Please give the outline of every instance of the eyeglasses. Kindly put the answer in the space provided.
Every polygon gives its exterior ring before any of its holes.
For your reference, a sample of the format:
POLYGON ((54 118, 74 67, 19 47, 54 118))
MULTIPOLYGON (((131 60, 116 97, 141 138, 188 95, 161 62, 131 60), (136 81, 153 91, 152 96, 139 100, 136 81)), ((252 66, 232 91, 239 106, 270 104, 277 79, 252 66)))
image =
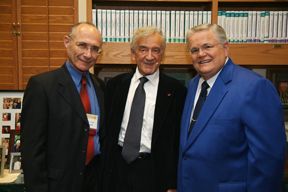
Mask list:
POLYGON ((89 43, 81 42, 77 42, 75 43, 77 47, 77 48, 83 52, 87 51, 87 50, 91 51, 91 53, 95 55, 99 55, 102 51, 100 48, 100 47, 92 45, 87 44, 89 43))
POLYGON ((217 44, 212 45, 214 44, 204 44, 200 47, 192 47, 190 50, 191 54, 195 55, 199 54, 200 49, 201 51, 206 53, 210 51, 216 46, 220 44, 221 43, 215 43, 217 44))
MULTIPOLYGON (((90 52, 94 55, 99 55, 102 51, 100 47, 93 45, 91 45, 85 42, 75 42, 76 47, 82 52, 86 52, 87 50, 92 51, 90 52)), ((70 36, 72 35, 68 35, 69 38, 74 41, 74 39, 70 36)))
POLYGON ((138 48, 138 52, 142 55, 148 55, 149 51, 151 50, 151 54, 157 56, 159 56, 162 52, 161 48, 155 47, 157 48, 151 48, 150 50, 150 48, 143 46, 139 46, 138 48))

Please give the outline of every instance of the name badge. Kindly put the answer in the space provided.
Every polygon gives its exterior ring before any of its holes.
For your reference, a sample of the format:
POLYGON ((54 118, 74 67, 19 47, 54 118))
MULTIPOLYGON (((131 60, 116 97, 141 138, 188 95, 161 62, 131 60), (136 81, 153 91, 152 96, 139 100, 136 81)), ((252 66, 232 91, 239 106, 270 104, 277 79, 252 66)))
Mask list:
POLYGON ((96 129, 97 131, 98 121, 98 115, 90 114, 87 113, 86 116, 87 114, 87 118, 89 123, 90 129, 96 129))

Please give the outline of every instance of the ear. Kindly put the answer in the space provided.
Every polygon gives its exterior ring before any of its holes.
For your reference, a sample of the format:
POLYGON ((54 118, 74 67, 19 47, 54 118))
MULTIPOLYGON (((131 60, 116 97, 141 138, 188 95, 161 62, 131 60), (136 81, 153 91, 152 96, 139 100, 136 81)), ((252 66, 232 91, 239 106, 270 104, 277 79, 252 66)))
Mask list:
POLYGON ((131 49, 131 57, 132 61, 136 61, 136 55, 134 54, 136 54, 135 51, 136 50, 131 49))
POLYGON ((71 40, 71 38, 67 35, 65 35, 64 38, 64 46, 67 48, 71 40))
POLYGON ((228 57, 229 55, 229 46, 228 42, 225 42, 223 45, 224 50, 225 52, 225 56, 228 57))

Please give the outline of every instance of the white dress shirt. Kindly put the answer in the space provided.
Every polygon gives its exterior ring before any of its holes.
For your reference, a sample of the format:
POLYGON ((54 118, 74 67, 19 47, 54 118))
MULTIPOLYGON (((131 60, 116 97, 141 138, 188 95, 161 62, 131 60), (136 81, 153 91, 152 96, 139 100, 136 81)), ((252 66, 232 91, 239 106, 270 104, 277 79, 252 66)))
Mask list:
MULTIPOLYGON (((159 69, 153 74, 145 77, 149 80, 144 84, 144 88, 146 95, 146 99, 145 104, 143 121, 142 128, 141 137, 140 152, 151 152, 151 145, 153 128, 155 107, 157 94, 159 81, 159 69)), ((139 78, 140 79, 143 75, 139 73, 138 67, 131 80, 130 86, 127 98, 123 117, 122 121, 121 128, 119 135, 118 144, 121 146, 123 146, 125 135, 128 124, 132 102, 134 97, 135 91, 140 82, 139 78)))

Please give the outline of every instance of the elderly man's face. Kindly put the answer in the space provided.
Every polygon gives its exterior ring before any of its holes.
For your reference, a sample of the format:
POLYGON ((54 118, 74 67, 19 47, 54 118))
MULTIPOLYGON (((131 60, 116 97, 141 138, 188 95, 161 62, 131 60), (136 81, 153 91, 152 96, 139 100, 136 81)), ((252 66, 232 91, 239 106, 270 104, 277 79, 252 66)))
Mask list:
POLYGON ((160 35, 156 34, 150 36, 146 38, 139 39, 137 43, 137 49, 133 51, 132 52, 132 59, 136 61, 139 71, 142 75, 147 76, 145 75, 150 75, 156 72, 160 65, 164 52, 163 48, 161 47, 163 39, 162 39, 160 35))
POLYGON ((96 62, 98 55, 99 57, 99 52, 101 44, 101 37, 99 32, 94 27, 87 25, 80 25, 75 33, 71 36, 66 36, 64 40, 64 43, 67 49, 68 58, 75 68, 79 70, 80 71, 88 71, 96 62))
POLYGON ((192 35, 189 39, 189 47, 193 65, 196 71, 206 80, 210 78, 216 74, 223 67, 225 63, 225 61, 228 55, 228 44, 221 44, 212 31, 208 30, 206 31, 196 32, 196 33, 192 35))

